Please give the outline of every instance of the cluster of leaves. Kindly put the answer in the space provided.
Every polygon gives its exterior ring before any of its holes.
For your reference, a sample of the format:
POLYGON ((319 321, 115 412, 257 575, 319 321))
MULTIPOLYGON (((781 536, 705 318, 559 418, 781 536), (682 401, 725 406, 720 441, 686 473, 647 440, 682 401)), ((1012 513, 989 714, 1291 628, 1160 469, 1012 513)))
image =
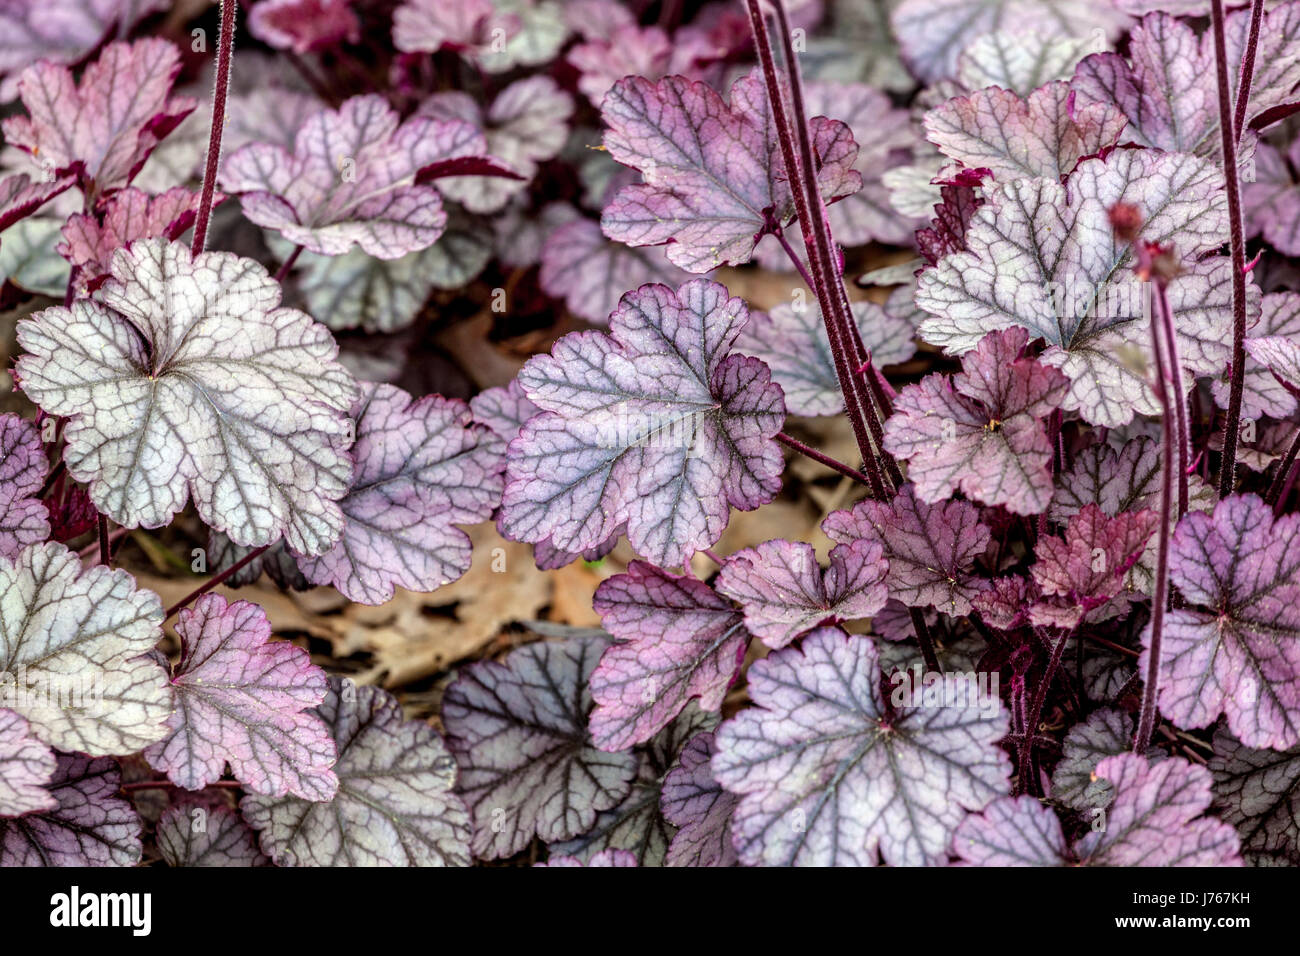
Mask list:
POLYGON ((9 105, 0 160, 0 268, 21 354, 8 372, 33 414, 0 413, 0 865, 132 865, 155 855, 171 865, 463 865, 495 859, 556 865, 1300 865, 1300 279, 1287 260, 1300 246, 1300 0, 1250 6, 1138 0, 808 0, 627 4, 612 0, 260 0, 181 21, 157 2, 49 0, 0 9, 0 97, 9 105), (444 675, 439 728, 410 717, 390 692, 326 673, 300 645, 276 638, 263 608, 212 589, 269 577, 284 588, 328 587, 363 605, 452 583, 471 567, 470 525, 487 520, 550 569, 622 550, 632 558, 595 591, 599 630, 532 622, 510 649, 444 675), (510 333, 565 327, 505 385, 427 387, 429 333, 476 312, 510 333), (844 478, 817 535, 716 554, 734 510, 762 509, 784 493, 787 453, 808 453, 844 478), (197 590, 171 608, 113 561, 122 534, 188 522, 206 537, 197 590), (787 435, 797 420, 848 417, 860 460, 841 464, 787 435), (726 287, 749 264, 790 276, 790 301, 762 312, 726 287), (845 283, 850 267, 891 262, 845 283))

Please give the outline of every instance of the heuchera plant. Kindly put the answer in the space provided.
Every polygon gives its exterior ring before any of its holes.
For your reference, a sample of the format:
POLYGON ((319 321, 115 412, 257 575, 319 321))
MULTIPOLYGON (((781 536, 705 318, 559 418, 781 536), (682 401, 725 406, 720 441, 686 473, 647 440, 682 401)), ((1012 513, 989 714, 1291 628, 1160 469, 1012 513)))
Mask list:
POLYGON ((0 344, 9 359, 0 394, 0 865, 361 866, 1120 865, 1300 864, 1300 272, 1300 0, 885 0, 886 26, 848 0, 258 0, 199 11, 153 2, 49 0, 1 4, 0 344), (494 622, 492 640, 440 661, 420 687, 330 656, 285 614, 297 590, 334 609, 436 591, 489 563, 484 601, 504 595, 505 549, 477 549, 478 524, 545 570, 592 582, 580 609, 494 622))

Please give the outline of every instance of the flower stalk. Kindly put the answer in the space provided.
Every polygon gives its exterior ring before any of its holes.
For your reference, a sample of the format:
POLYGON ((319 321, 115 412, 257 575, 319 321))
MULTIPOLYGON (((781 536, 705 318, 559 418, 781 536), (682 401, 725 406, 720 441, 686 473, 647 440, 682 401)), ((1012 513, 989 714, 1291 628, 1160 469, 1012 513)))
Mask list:
POLYGON ((221 149, 232 64, 237 0, 220 0, 220 29, 217 56, 217 68, 213 99, 212 119, 199 205, 195 221, 191 251, 195 256, 205 249, 214 200, 216 180, 220 165, 221 149))

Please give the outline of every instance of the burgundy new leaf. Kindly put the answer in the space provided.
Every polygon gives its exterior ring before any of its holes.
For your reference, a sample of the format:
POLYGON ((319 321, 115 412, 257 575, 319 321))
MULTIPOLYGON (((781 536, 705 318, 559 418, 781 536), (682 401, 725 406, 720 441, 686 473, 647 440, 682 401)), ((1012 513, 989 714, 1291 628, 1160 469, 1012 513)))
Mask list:
POLYGON ((921 499, 931 504, 949 498, 957 490, 987 505, 1002 505, 1016 514, 1038 514, 1046 509, 1053 492, 1051 465, 1053 452, 1042 419, 1063 401, 1069 384, 1063 373, 1022 355, 1030 334, 1021 328, 987 334, 977 347, 963 358, 963 372, 951 379, 937 374, 904 388, 894 401, 894 414, 886 424, 884 448, 909 463, 908 475, 921 499))
POLYGON ((736 678, 749 641, 740 613, 706 584, 688 575, 675 575, 640 561, 633 561, 626 572, 604 580, 594 595, 593 607, 616 642, 605 650, 591 676, 590 689, 596 706, 591 715, 590 732, 597 747, 615 752, 648 740, 670 723, 693 698, 704 711, 719 711, 726 692, 736 678))
POLYGON ((746 626, 770 647, 780 648, 820 625, 870 617, 883 608, 888 595, 885 581, 888 569, 882 546, 876 541, 860 540, 832 548, 829 568, 823 573, 811 544, 776 539, 726 557, 717 580, 717 590, 742 606, 746 626))
MULTIPOLYGON (((640 77, 627 77, 616 83, 601 105, 606 127, 605 146, 616 160, 641 172, 643 183, 624 187, 602 213, 602 226, 607 236, 634 246, 668 244, 667 258, 686 271, 702 273, 721 265, 748 262, 760 237, 794 219, 794 205, 761 75, 756 71, 734 82, 728 103, 707 85, 676 76, 653 82, 640 77)), ((819 164, 818 185, 824 199, 832 201, 856 192, 863 183, 853 167, 858 149, 847 126, 818 116, 809 123, 819 164)))
POLYGON ((850 511, 834 511, 821 525, 831 540, 844 544, 861 541, 878 543, 889 566, 886 582, 890 596, 910 607, 933 607, 955 616, 968 614, 974 597, 988 586, 987 581, 971 574, 975 558, 982 554, 990 541, 990 529, 980 521, 978 507, 956 499, 933 505, 921 501, 912 485, 904 485, 890 502, 863 500, 850 511))
POLYGON ((782 458, 774 439, 784 419, 781 392, 760 360, 730 353, 747 313, 744 304, 716 283, 697 278, 674 290, 662 285, 647 285, 625 296, 611 318, 611 332, 578 332, 558 340, 550 354, 532 358, 518 375, 528 398, 545 412, 529 421, 509 447, 502 526, 510 537, 578 552, 604 543, 626 522, 628 538, 636 552, 662 566, 680 566, 695 552, 718 541, 732 506, 749 511, 772 499, 779 487, 782 458))
POLYGON ((939 863, 965 810, 978 810, 1009 789, 1009 759, 997 744, 1009 728, 1007 716, 994 700, 991 712, 971 702, 970 706, 885 708, 877 653, 871 639, 830 628, 816 630, 798 646, 779 651, 754 664, 747 675, 754 708, 742 711, 720 728, 711 771, 724 788, 741 797, 733 818, 733 840, 742 862, 751 865, 877 865, 919 865, 939 863))
POLYGON ((177 187, 154 197, 132 186, 111 195, 106 201, 102 216, 73 214, 62 228, 63 241, 57 251, 78 270, 78 281, 81 288, 93 291, 109 276, 112 253, 138 239, 160 237, 170 241, 179 239, 193 224, 197 210, 199 195, 184 187, 177 187))
POLYGON ((274 48, 291 50, 295 53, 302 54, 335 47, 345 42, 355 44, 361 39, 361 24, 349 0, 261 0, 251 8, 248 19, 248 28, 255 38, 274 48))
POLYGON ((313 801, 330 800, 339 785, 331 768, 337 755, 327 726, 308 710, 320 704, 326 693, 326 674, 310 663, 308 653, 288 642, 271 642, 271 626, 262 608, 243 600, 230 605, 223 596, 208 594, 181 612, 175 629, 181 641, 181 658, 171 678, 178 705, 168 723, 170 736, 146 750, 146 759, 184 789, 198 790, 220 779, 228 762, 232 773, 248 792, 277 797, 289 792, 313 801))

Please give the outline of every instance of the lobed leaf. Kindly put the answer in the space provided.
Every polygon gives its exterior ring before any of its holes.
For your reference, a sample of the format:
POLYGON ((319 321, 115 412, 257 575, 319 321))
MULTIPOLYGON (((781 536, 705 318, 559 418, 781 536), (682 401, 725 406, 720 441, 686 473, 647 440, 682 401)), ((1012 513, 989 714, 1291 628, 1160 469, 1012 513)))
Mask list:
POLYGON ((78 755, 60 755, 48 789, 56 804, 50 808, 12 819, 0 817, 0 867, 58 866, 63 867, 124 867, 139 864, 141 857, 141 821, 131 803, 117 796, 122 777, 115 761, 106 757, 94 758, 78 755))
POLYGON ((37 496, 43 487, 48 471, 48 464, 40 433, 35 425, 12 414, 0 415, 0 558, 16 558, 25 547, 46 540, 50 532, 49 512, 37 496))

